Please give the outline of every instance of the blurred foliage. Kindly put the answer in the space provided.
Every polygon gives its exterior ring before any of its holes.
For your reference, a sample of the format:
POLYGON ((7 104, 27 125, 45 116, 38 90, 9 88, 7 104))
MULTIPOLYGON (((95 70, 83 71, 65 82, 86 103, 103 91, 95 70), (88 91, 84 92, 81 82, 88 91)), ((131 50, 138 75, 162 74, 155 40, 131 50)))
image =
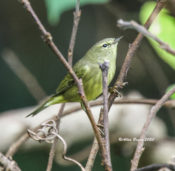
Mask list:
MULTIPOLYGON (((45 0, 47 12, 48 20, 50 24, 55 25, 59 20, 62 13, 73 8, 75 8, 76 0, 66 0, 62 1, 54 0, 45 0)), ((88 4, 95 4, 108 2, 108 0, 81 0, 80 2, 81 6, 88 4)))
MULTIPOLYGON (((174 49, 175 49, 175 43, 173 34, 174 36, 175 34, 175 19, 174 17, 170 15, 170 13, 167 9, 163 9, 159 14, 157 18, 156 18, 151 26, 150 25, 149 31, 155 35, 163 41, 167 43, 174 49)), ((148 38, 151 44, 161 58, 174 69, 175 69, 175 56, 167 52, 161 48, 159 44, 150 38, 148 38)), ((143 25, 153 10, 156 4, 156 2, 152 2, 147 2, 141 7, 140 14, 140 20, 143 25)))

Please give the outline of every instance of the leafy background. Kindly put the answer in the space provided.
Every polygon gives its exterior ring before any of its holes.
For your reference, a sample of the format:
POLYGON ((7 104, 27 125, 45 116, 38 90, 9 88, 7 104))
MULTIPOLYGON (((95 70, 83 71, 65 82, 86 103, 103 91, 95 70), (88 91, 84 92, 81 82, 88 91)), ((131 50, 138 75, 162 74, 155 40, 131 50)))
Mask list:
MULTIPOLYGON (((23 64, 29 69, 39 82, 48 95, 53 93, 62 78, 67 73, 64 67, 46 45, 41 40, 39 31, 31 18, 28 14, 17 1, 6 0, 0 2, 0 112, 12 109, 25 107, 38 104, 34 98, 33 98, 23 83, 11 70, 1 57, 4 49, 9 48, 15 52, 23 64)), ((125 35, 119 46, 118 53, 117 70, 116 75, 117 75, 127 51, 129 43, 133 41, 137 33, 132 30, 123 31, 116 27, 116 20, 120 18, 127 20, 134 20, 139 21, 139 12, 144 1, 133 0, 132 2, 128 0, 114 0, 110 1, 104 0, 98 0, 94 1, 86 0, 82 1, 81 7, 82 13, 75 48, 74 59, 74 63, 83 56, 86 51, 97 41, 106 37, 116 37, 125 35)), ((160 98, 168 87, 175 82, 175 70, 161 59, 146 39, 144 39, 141 46, 136 53, 130 70, 129 71, 127 80, 129 84, 123 91, 124 95, 131 90, 137 90, 147 98, 160 98)), ((73 5, 76 1, 66 0, 62 1, 54 0, 37 1, 31 0, 31 3, 43 23, 52 34, 56 43, 63 54, 67 57, 67 50, 69 43, 72 28, 73 12, 73 5)), ((48 150, 36 151, 18 152, 15 156, 15 160, 20 163, 20 167, 25 171, 32 170, 45 170, 48 157, 48 150)), ((130 163, 130 159, 123 156, 116 148, 114 144, 111 149, 114 166, 114 171, 116 167, 119 171, 128 170, 130 163)), ((162 117, 169 127, 169 135, 174 136, 174 131, 169 117, 159 112, 159 117, 162 117)), ((53 170, 58 170, 58 166, 62 170, 78 170, 77 167, 62 167, 54 163, 53 170)), ((75 151, 89 142, 77 144, 69 149, 75 151)), ((99 158, 96 162, 94 170, 101 170, 99 158)))
MULTIPOLYGON (((155 21, 154 22, 151 26, 149 30, 151 32, 155 35, 159 37, 162 41, 167 42, 174 50, 175 48, 174 36, 171 36, 175 34, 174 27, 175 29, 175 18, 171 15, 170 15, 168 10, 164 9, 159 13, 159 14, 155 21)), ((175 69, 175 57, 162 49, 160 47, 156 42, 150 39, 149 40, 156 51, 161 58, 168 64, 174 69, 175 69)), ((142 23, 143 24, 149 16, 154 8, 156 4, 156 3, 152 1, 153 2, 148 2, 143 5, 140 12, 140 19, 142 23)))

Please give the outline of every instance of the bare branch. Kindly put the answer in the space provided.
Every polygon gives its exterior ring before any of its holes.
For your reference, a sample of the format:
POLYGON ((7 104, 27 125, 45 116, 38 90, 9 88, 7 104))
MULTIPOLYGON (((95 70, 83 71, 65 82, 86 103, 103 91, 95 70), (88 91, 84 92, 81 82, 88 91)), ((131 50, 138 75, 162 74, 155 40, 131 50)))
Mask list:
POLYGON ((15 171, 21 171, 21 170, 15 161, 5 156, 1 153, 0 154, 0 164, 3 165, 4 170, 15 171))
POLYGON ((48 163, 47 162, 47 167, 46 171, 51 171, 52 170, 53 162, 55 154, 55 150, 57 143, 57 139, 54 139, 54 141, 50 149, 48 163))
MULTIPOLYGON (((154 105, 159 101, 156 99, 119 99, 121 100, 116 100, 115 99, 114 104, 133 104, 150 105, 154 105)), ((21 137, 16 140, 10 147, 6 154, 7 157, 12 156, 17 152, 20 147, 29 137, 27 133, 24 133, 21 137)), ((82 110, 83 109, 79 106, 72 108, 64 111, 61 117, 64 117, 77 111, 82 110)), ((168 108, 175 108, 175 100, 168 100, 162 105, 168 108)), ((99 100, 101 101, 95 101, 90 103, 90 104, 92 107, 95 106, 103 105, 103 101, 99 100)), ((57 118, 57 116, 53 116, 55 117, 50 118, 50 120, 56 120, 57 118)), ((33 129, 34 132, 41 127, 39 126, 33 129)))
POLYGON ((109 62, 105 61, 104 62, 103 64, 100 64, 100 68, 102 72, 102 77, 103 93, 103 118, 104 134, 104 143, 106 155, 105 155, 108 166, 107 167, 109 168, 105 170, 110 170, 112 171, 112 166, 110 154, 110 150, 109 133, 109 127, 108 110, 108 76, 109 62))
POLYGON ((7 49, 2 53, 2 57, 4 60, 9 66, 12 70, 23 82, 33 97, 38 101, 39 101, 45 97, 47 96, 45 92, 39 84, 37 80, 30 72, 21 62, 19 59, 12 50, 8 49, 7 49))
MULTIPOLYGON (((53 160, 55 155, 55 151, 57 143, 57 138, 55 138, 50 150, 48 163, 46 171, 51 171, 53 163, 53 160)), ((59 127, 61 116, 63 112, 65 105, 66 104, 62 104, 59 111, 57 116, 56 123, 57 132, 59 132, 59 127)))
MULTIPOLYGON (((72 65, 73 57, 73 53, 74 49, 76 36, 77 34, 78 26, 81 14, 80 5, 80 4, 79 0, 77 0, 75 9, 74 16, 72 32, 69 46, 68 53, 68 62, 71 67, 72 65)), ((56 143, 57 145, 57 139, 55 139, 53 144, 52 145, 49 156, 49 159, 47 167, 47 171, 50 171, 52 168, 53 161, 55 153, 56 143)), ((58 114, 57 128, 59 131, 59 126, 60 116, 61 116, 64 109, 65 104, 62 104, 61 108, 58 114)))
POLYGON ((32 17, 34 21, 38 27, 39 30, 41 31, 42 37, 44 41, 45 42, 46 42, 51 49, 56 55, 59 59, 64 65, 77 84, 80 95, 81 96, 85 95, 83 93, 83 89, 80 83, 79 84, 79 79, 76 75, 72 68, 68 63, 62 54, 53 41, 52 38, 51 34, 48 32, 47 32, 45 28, 39 19, 32 7, 29 1, 27 0, 19 0, 19 2, 23 4, 24 7, 29 13, 32 17))
MULTIPOLYGON (((6 157, 12 157, 18 150, 22 144, 26 142, 26 141, 29 137, 28 133, 24 133, 19 139, 18 137, 18 140, 11 145, 6 154, 6 157)), ((37 126, 37 127, 33 129, 35 131, 41 127, 39 126, 37 126)))
POLYGON ((90 121, 96 137, 99 144, 103 160, 102 159, 102 163, 106 163, 104 155, 105 154, 104 152, 105 150, 102 143, 102 139, 99 131, 97 127, 91 110, 84 92, 82 80, 79 80, 79 79, 75 73, 72 68, 65 59, 64 57, 55 44, 52 39, 52 37, 50 33, 46 31, 46 30, 42 24, 38 17, 34 11, 29 1, 27 0, 19 0, 19 2, 23 4, 24 8, 27 10, 34 20, 42 34, 43 39, 48 45, 56 55, 59 59, 64 65, 70 74, 73 78, 78 88, 80 98, 86 110, 87 115, 90 121))
MULTIPOLYGON (((119 105, 120 104, 137 104, 144 105, 142 104, 147 105, 154 105, 156 104, 158 100, 156 99, 117 99, 119 100, 115 100, 113 104, 119 105)), ((64 111, 63 116, 69 115, 70 114, 79 110, 81 110, 81 107, 77 106, 77 107, 72 108, 64 111)), ((175 108, 175 100, 168 100, 163 106, 167 107, 168 108, 175 108)), ((90 103, 91 107, 96 106, 103 105, 103 101, 99 100, 100 101, 94 101, 90 103)))
MULTIPOLYGON (((126 56, 123 64, 118 77, 113 88, 113 94, 112 92, 109 98, 109 110, 114 100, 118 94, 118 90, 122 88, 124 84, 124 81, 127 75, 127 73, 130 67, 131 62, 133 58, 135 52, 139 46, 141 42, 142 38, 143 40, 143 36, 140 32, 134 41, 129 47, 129 49, 126 56)), ((165 6, 166 0, 158 0, 156 5, 153 11, 149 17, 144 25, 145 28, 149 28, 153 21, 157 16, 163 7, 165 6)))
POLYGON ((118 20, 117 23, 118 27, 120 27, 124 29, 134 29, 136 30, 143 35, 149 38, 149 37, 156 41, 160 46, 163 49, 169 53, 173 55, 175 55, 175 50, 170 47, 169 44, 166 43, 161 40, 156 36, 150 32, 144 27, 140 25, 134 21, 130 21, 130 22, 122 20, 122 19, 118 20))
POLYGON ((67 145, 65 141, 59 134, 53 133, 54 134, 58 137, 57 138, 61 140, 64 146, 63 158, 68 161, 70 161, 74 163, 80 167, 82 171, 85 171, 85 168, 77 161, 71 158, 66 156, 67 150, 67 145))
POLYGON ((81 15, 80 4, 80 0, 77 0, 75 10, 73 14, 74 16, 73 25, 71 37, 69 46, 68 51, 68 61, 71 66, 72 66, 73 56, 74 49, 76 37, 78 28, 79 22, 81 15))
POLYGON ((90 154, 89 155, 88 160, 86 164, 85 170, 87 171, 91 171, 93 167, 97 152, 98 152, 99 148, 98 143, 95 137, 93 143, 93 144, 91 148, 90 154))
MULTIPOLYGON (((134 41, 130 46, 126 56, 123 64, 116 82, 115 83, 114 88, 113 86, 113 91, 110 95, 108 99, 108 109, 109 111, 114 101, 118 94, 118 90, 123 87, 124 83, 124 80, 127 75, 127 73, 130 67, 131 62, 133 58, 135 52, 139 46, 141 42, 142 38, 143 40, 143 36, 140 32, 134 41)), ((149 28, 153 21, 159 13, 164 6, 166 2, 166 0, 158 0, 156 6, 146 22, 144 26, 146 27, 144 28, 149 28)), ((100 124, 102 123, 103 117, 103 110, 100 111, 100 116, 98 122, 100 124)), ((94 157, 95 159, 95 155, 94 153, 94 157)))
MULTIPOLYGON (((163 105, 168 99, 175 91, 175 87, 173 88, 166 93, 164 95, 151 109, 146 121, 142 129, 139 139, 143 139, 142 140, 146 137, 146 133, 149 127, 151 122, 155 116, 156 114, 163 105)), ((138 142, 135 153, 133 159, 131 163, 131 171, 135 171, 133 170, 137 169, 140 158, 144 149, 143 147, 144 145, 144 141, 138 141, 138 142)))

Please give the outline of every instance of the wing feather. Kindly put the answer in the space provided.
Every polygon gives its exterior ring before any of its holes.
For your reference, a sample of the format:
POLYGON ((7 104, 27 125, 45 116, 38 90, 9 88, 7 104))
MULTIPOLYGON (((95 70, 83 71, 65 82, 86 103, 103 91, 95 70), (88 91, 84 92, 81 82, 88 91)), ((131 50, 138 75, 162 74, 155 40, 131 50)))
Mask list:
MULTIPOLYGON (((67 90, 73 86, 75 85, 75 81, 74 80, 70 74, 67 74, 63 80, 61 82, 56 91, 56 93, 57 95, 62 94, 67 90)), ((88 65, 81 65, 78 63, 73 67, 75 68, 73 68, 75 72, 79 79, 80 78, 84 78, 87 73, 88 73, 89 69, 88 65)))

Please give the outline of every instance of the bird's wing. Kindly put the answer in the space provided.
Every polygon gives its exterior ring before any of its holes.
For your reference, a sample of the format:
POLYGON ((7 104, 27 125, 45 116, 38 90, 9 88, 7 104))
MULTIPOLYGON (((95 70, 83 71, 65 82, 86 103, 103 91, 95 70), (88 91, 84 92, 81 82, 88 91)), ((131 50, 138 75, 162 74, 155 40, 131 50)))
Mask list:
MULTIPOLYGON (((75 85, 75 81, 74 80, 70 74, 67 74, 63 80, 61 82, 56 91, 57 96, 59 94, 65 93, 64 92, 70 88, 75 85)), ((73 68, 78 78, 82 78, 88 73, 89 69, 90 68, 86 65, 80 65, 82 66, 77 65, 73 68)))
POLYGON ((70 74, 67 74, 63 80, 62 80, 57 89, 56 92, 57 95, 60 94, 64 93, 66 90, 73 86, 74 82, 74 81, 70 74))

